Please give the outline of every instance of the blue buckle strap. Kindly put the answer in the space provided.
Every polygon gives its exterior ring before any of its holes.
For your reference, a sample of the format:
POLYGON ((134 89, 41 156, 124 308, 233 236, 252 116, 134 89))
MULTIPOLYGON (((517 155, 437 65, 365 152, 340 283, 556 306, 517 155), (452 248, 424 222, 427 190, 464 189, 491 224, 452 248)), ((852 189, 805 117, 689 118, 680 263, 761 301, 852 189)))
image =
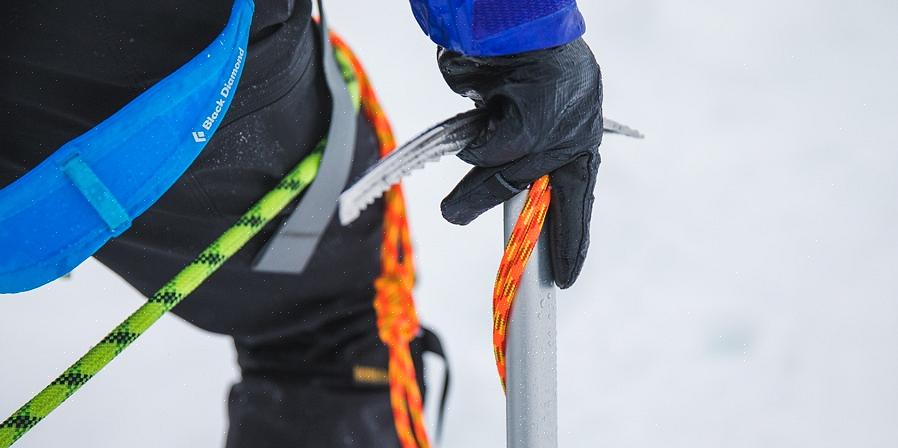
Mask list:
POLYGON ((109 189, 97 176, 97 175, 77 154, 62 165, 63 171, 99 215, 109 228, 114 236, 119 235, 130 226, 131 220, 128 214, 109 189))

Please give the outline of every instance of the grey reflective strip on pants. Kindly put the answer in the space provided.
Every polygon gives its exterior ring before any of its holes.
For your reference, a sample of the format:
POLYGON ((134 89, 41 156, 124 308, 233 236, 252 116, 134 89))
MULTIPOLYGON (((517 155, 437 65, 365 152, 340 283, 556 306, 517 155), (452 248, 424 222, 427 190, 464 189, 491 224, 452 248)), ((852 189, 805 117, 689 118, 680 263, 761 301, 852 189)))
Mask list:
POLYGON ((303 197, 299 205, 267 243, 254 262, 253 269, 262 272, 298 274, 302 272, 314 252, 323 233, 334 214, 339 196, 343 190, 351 170, 355 146, 357 123, 357 114, 340 69, 337 65, 328 35, 328 28, 322 0, 318 0, 322 40, 322 62, 326 83, 332 96, 332 108, 326 146, 316 178, 303 197))

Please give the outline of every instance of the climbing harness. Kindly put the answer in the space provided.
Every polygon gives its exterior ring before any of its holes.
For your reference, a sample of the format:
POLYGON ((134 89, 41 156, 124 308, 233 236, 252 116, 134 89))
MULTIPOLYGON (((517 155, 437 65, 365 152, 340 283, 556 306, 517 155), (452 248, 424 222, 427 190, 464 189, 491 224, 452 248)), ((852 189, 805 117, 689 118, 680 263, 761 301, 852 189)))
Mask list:
MULTIPOLYGON (((313 183, 331 146, 326 138, 271 190, 171 280, 150 297, 147 301, 83 356, 0 425, 0 448, 9 447, 85 384, 167 312, 182 301, 313 183)), ((385 198, 384 233, 381 257, 382 273, 375 283, 376 294, 374 300, 380 337, 389 349, 388 378, 396 431, 403 448, 430 447, 423 416, 423 403, 409 346, 411 340, 423 335, 426 346, 442 356, 442 349, 432 334, 422 330, 418 322, 413 301, 414 268, 411 243, 401 186, 395 185, 385 198)), ((355 111, 360 107, 374 127, 383 157, 396 146, 391 129, 359 61, 340 37, 330 34, 334 49, 333 55, 338 64, 355 111)), ((247 0, 238 0, 234 11, 247 6, 251 16, 252 3, 247 0)), ((448 383, 447 375, 441 403, 444 407, 448 383)), ((211 137, 215 122, 206 136, 211 137)), ((239 16, 248 23, 249 17, 239 16)), ((130 104, 126 109, 135 110, 130 104)))
POLYGON ((217 130, 234 96, 246 59, 247 43, 253 11, 252 0, 235 0, 228 24, 211 44, 186 64, 156 84, 99 125, 64 145, 36 167, 0 191, 0 293, 15 293, 35 288, 66 274, 89 257, 108 241, 128 229, 132 221, 160 198, 186 170, 217 130))

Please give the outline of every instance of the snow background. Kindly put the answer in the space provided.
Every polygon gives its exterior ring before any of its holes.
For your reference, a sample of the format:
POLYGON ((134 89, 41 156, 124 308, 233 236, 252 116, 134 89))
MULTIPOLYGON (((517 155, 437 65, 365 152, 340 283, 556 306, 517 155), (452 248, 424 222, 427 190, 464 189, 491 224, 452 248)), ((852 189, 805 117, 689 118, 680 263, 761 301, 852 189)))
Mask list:
MULTIPOLYGON (((657 0, 579 1, 590 26, 587 38, 604 69, 606 114, 643 130, 649 138, 641 143, 608 136, 604 144, 591 254, 578 285, 559 295, 560 442, 562 447, 898 447, 898 275, 896 148, 898 53, 898 3, 882 0, 711 1, 669 2, 657 0)), ((20 447, 88 446, 173 447, 219 446, 225 435, 225 390, 237 376, 228 339, 198 331, 169 316, 22 441, 20 447)), ((442 334, 453 361, 455 380, 444 447, 504 445, 504 408, 490 349, 490 293, 501 250, 501 214, 494 210, 466 228, 453 227, 439 218, 438 202, 467 168, 455 159, 417 173, 406 182, 422 280, 417 293, 422 318, 442 334)), ((142 302, 132 288, 91 260, 75 271, 74 278, 25 294, 0 298, 0 414, 8 415, 142 302)), ((363 57, 401 140, 468 106, 444 87, 434 64, 434 47, 420 34, 404 1, 331 2, 332 22, 363 57)))

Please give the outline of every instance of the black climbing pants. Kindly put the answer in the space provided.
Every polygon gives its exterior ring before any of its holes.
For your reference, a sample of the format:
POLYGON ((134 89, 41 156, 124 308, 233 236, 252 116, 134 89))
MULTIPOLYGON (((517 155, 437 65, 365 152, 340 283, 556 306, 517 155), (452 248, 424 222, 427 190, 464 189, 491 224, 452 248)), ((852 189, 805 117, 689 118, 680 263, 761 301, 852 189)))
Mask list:
MULTIPOLYGON (((230 392, 228 447, 398 447, 385 379, 388 353, 378 338, 373 307, 373 282, 379 273, 382 207, 376 203, 348 228, 332 221, 305 271, 299 275, 253 273, 249 264, 274 231, 277 219, 172 312, 200 328, 233 336, 244 378, 230 392)), ((121 236, 107 244, 95 257, 145 295, 150 295, 187 264, 316 146, 327 130, 331 104, 321 71, 318 33, 310 19, 310 1, 258 1, 245 71, 230 111, 213 139, 181 180, 121 236)), ((1 28, 0 85, 0 186, 8 184, 69 140, 94 126, 204 48, 225 24, 231 2, 131 1, 107 2, 66 1, 28 2, 15 0, 1 28)), ((371 125, 361 117, 351 178, 356 178, 378 158, 378 144, 371 125)), ((420 373, 420 349, 414 351, 420 373)))

